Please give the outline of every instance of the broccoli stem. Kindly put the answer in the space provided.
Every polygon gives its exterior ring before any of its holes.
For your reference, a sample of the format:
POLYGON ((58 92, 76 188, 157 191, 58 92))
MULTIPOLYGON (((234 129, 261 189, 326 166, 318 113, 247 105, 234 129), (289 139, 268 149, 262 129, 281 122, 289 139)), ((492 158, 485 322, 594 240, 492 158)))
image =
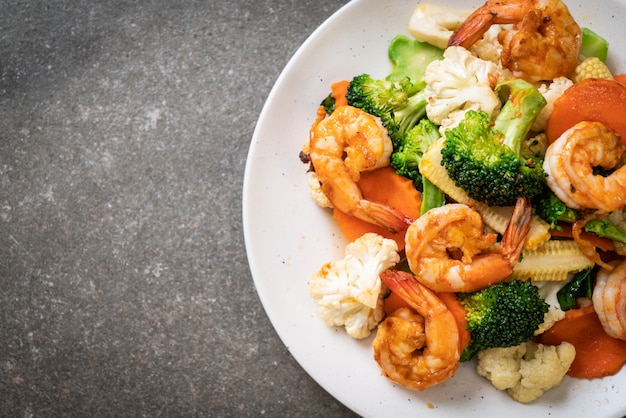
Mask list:
POLYGON ((513 150, 517 155, 521 155, 522 145, 538 114, 546 104, 546 101, 542 94, 533 86, 529 83, 520 79, 513 79, 500 82, 496 87, 496 92, 504 105, 494 122, 494 130, 498 131, 504 135, 503 143, 513 150))
POLYGON ((427 43, 412 39, 404 35, 399 35, 392 39, 388 48, 388 56, 393 66, 392 72, 388 75, 386 79, 392 81, 396 81, 401 80, 407 77, 412 80, 414 92, 417 92, 425 87, 424 75, 425 69, 432 61, 443 59, 443 50, 427 43))
POLYGON ((420 215, 422 215, 428 211, 428 210, 442 206, 445 204, 445 194, 436 186, 429 180, 426 177, 422 176, 422 186, 423 184, 422 201, 420 211, 420 215))
POLYGON ((402 138, 406 135, 407 131, 417 125, 417 124, 426 114, 427 99, 424 91, 423 90, 409 97, 404 106, 391 112, 394 121, 396 125, 396 138, 402 138))
POLYGON ((596 57, 605 63, 608 53, 608 42, 603 38, 588 28, 582 28, 582 42, 580 54, 587 58, 590 57, 596 57))
POLYGON ((423 118, 413 127, 407 131, 398 147, 391 157, 391 165, 398 174, 404 176, 413 180, 416 188, 422 192, 422 202, 420 211, 421 215, 430 209, 441 206, 445 203, 445 195, 440 189, 429 180, 422 176, 419 170, 419 166, 423 155, 440 137, 438 126, 427 118, 423 118))

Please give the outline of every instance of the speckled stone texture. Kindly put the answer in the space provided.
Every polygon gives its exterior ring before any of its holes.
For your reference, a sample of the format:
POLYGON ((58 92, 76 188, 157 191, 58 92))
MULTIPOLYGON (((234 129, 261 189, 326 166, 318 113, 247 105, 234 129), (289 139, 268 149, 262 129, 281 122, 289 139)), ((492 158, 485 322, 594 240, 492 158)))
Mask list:
POLYGON ((272 416, 309 417, 354 415, 318 386, 294 361, 275 333, 257 297, 246 260, 241 219, 241 190, 246 156, 256 120, 273 83, 298 46, 324 20, 344 4, 344 0, 124 1, 119 0, 13 1, 0 0, 0 417, 84 416, 272 416))

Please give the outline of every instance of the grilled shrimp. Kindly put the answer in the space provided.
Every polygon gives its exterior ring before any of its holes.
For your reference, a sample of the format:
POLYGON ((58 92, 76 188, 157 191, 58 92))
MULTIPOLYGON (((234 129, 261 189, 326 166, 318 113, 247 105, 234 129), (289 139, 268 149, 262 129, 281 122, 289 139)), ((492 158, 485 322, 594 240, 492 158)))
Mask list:
POLYGON ((518 260, 530 227, 531 217, 531 208, 525 199, 519 199, 515 207, 498 249, 490 252, 483 252, 496 243, 497 235, 492 233, 484 234, 482 218, 479 213, 464 204, 450 204, 430 210, 416 220, 407 230, 405 238, 406 245, 405 250, 410 269, 414 272, 418 281, 436 292, 472 292, 485 288, 502 280, 509 276, 518 260))
POLYGON ((458 367, 460 359, 459 334, 455 319, 444 303, 430 290, 416 281, 412 275, 403 271, 387 270, 381 274, 381 278, 386 285, 417 312, 405 307, 398 309, 379 324, 376 336, 373 342, 374 356, 385 376, 391 380, 405 387, 416 390, 422 390, 444 381, 453 375, 458 367))
POLYGON ((626 261, 611 263, 613 267, 612 270, 603 268, 598 272, 592 298, 594 308, 606 333, 615 338, 626 340, 626 261))
POLYGON ((394 209, 382 204, 365 200, 357 184, 361 172, 388 166, 393 147, 386 130, 379 119, 357 108, 349 106, 340 106, 326 119, 323 110, 319 109, 317 119, 311 128, 309 144, 309 157, 321 186, 323 192, 335 208, 370 223, 382 226, 394 232, 406 229, 412 220, 408 217, 394 209))
POLYGON ((503 46, 500 57, 503 66, 511 70, 514 76, 532 82, 547 80, 570 75, 576 66, 582 41, 582 31, 570 13, 566 5, 560 0, 488 0, 485 4, 473 12, 457 30, 450 37, 448 46, 461 46, 468 48, 478 41, 493 24, 514 24, 513 28, 499 33, 498 40, 503 46))
POLYGON ((594 174, 594 168, 600 166, 606 169, 612 169, 620 164, 624 152, 626 148, 620 141, 620 136, 600 122, 590 122, 584 121, 577 124, 562 134, 546 151, 543 168, 548 175, 547 182, 552 191, 568 206, 575 209, 593 209, 605 212, 612 212, 622 208, 626 203, 626 166, 622 166, 606 177, 599 174, 594 174))

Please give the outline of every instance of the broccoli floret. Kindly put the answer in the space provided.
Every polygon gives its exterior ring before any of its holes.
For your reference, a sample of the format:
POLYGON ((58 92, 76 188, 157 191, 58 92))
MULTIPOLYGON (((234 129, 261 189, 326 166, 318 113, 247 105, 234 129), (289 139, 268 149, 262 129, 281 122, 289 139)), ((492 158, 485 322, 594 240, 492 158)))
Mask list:
POLYGON ((612 222, 608 217, 606 217, 599 219, 594 219, 589 221, 584 225, 583 230, 587 232, 591 232, 601 237, 608 238, 614 241, 617 241, 626 244, 626 232, 621 228, 612 222))
POLYGON ((416 188, 421 191, 422 178, 418 167, 423 155, 426 151, 440 136, 437 125, 424 117, 415 127, 408 130, 402 141, 398 144, 398 148, 391 154, 391 165, 397 173, 414 181, 416 188))
POLYGON ((543 321, 549 306, 540 296, 539 289, 528 280, 514 280, 510 282, 501 282, 479 291, 471 293, 460 293, 459 298, 466 310, 467 329, 470 333, 471 339, 469 344, 461 354, 461 361, 467 361, 471 359, 480 351, 490 348, 516 346, 531 339, 535 332, 543 321))
POLYGON ((416 89, 411 79, 407 77, 395 81, 376 79, 367 74, 362 74, 353 78, 349 84, 346 96, 349 105, 359 108, 368 113, 380 118, 388 132, 396 150, 404 136, 409 129, 416 125, 419 120, 425 116, 427 100, 422 90, 416 89))
POLYGON ((427 100, 423 90, 425 86, 424 73, 426 66, 433 61, 441 59, 444 55, 442 50, 427 43, 409 39, 403 35, 398 35, 391 42, 388 48, 388 56, 393 66, 392 72, 384 79, 376 79, 367 74, 362 74, 355 77, 350 82, 346 96, 349 105, 359 108, 381 119, 383 124, 387 129, 395 150, 408 130, 415 126, 419 120, 425 116, 427 100))
POLYGON ((415 90, 420 90, 425 87, 424 74, 425 68, 433 61, 443 59, 443 50, 427 43, 410 39, 403 35, 397 35, 391 42, 388 49, 388 56, 393 66, 392 72, 385 78, 390 81, 395 81, 402 80, 407 77, 412 81, 415 90))
MULTIPOLYGON (((563 229, 558 222, 569 223, 574 223, 585 215, 576 210, 569 207, 556 196, 551 190, 546 187, 547 191, 535 198, 532 203, 535 210, 535 214, 545 220, 550 226, 550 228, 560 231, 563 229)), ((592 219, 586 222, 582 229, 586 232, 591 232, 601 237, 606 238, 626 244, 626 230, 613 222, 610 217, 605 217, 598 219, 592 219)))
POLYGON ((421 175, 418 167, 423 155, 431 145, 441 137, 437 125, 424 117, 417 125, 409 130, 399 144, 398 148, 391 156, 391 165, 397 173, 412 180, 416 188, 422 192, 421 214, 432 208, 442 206, 445 202, 445 197, 443 192, 425 177, 421 175))
POLYGON ((558 224, 559 222, 574 223, 578 218, 578 212, 574 209, 570 208, 563 202, 546 186, 544 193, 540 194, 533 200, 532 205, 535 210, 535 214, 544 220, 549 224, 551 229, 561 231, 562 227, 558 224))
POLYGON ((446 130, 446 138, 442 154, 442 163, 457 186, 465 190, 471 198, 492 206, 513 206, 519 196, 530 200, 544 191, 546 175, 540 158, 524 155, 522 151, 522 145, 537 115, 547 103, 539 91, 529 83, 520 79, 501 81, 496 87, 496 91, 505 103, 494 122, 484 111, 468 111, 458 127, 446 130))

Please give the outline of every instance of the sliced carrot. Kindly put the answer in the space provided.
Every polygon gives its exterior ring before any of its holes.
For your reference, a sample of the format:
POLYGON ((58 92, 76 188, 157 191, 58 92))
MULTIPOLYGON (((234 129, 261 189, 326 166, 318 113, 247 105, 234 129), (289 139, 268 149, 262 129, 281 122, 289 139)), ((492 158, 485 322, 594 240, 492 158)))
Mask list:
POLYGON ((595 313, 595 311, 593 307, 593 305, 587 305, 580 307, 580 308, 567 310, 565 313, 565 319, 573 319, 581 317, 586 315, 595 313))
POLYGON ((398 309, 405 307, 410 308, 410 306, 399 296, 396 293, 392 292, 384 300, 384 311, 387 316, 390 315, 398 309))
MULTIPOLYGON (((399 175, 390 167, 386 167, 376 170, 362 173, 358 185, 365 199, 384 204, 397 210, 413 219, 418 217, 421 204, 421 194, 415 188, 411 180, 399 175)), ((404 239, 405 231, 393 233, 382 227, 372 224, 349 215, 335 208, 332 214, 343 234, 349 241, 353 241, 368 232, 375 232, 385 237, 396 241, 399 251, 404 249, 404 239)))
POLYGON ((467 311, 466 310, 455 293, 437 293, 440 298, 448 308, 454 317, 459 331, 459 339, 460 351, 463 351, 467 347, 472 337, 467 329, 468 324, 466 318, 467 311))
POLYGON ((569 88, 554 102, 554 106, 546 127, 546 134, 551 144, 567 130, 582 121, 596 121, 601 122, 618 133, 626 145, 626 96, 626 86, 614 80, 595 78, 589 78, 575 84, 569 88))
POLYGON ((335 101, 335 107, 343 106, 348 104, 346 96, 348 88, 350 81, 346 80, 342 80, 331 84, 330 89, 331 87, 331 95, 335 101))
MULTIPOLYGON (((614 250, 614 245, 613 241, 607 238, 601 237, 593 233, 582 231, 579 238, 589 242, 593 246, 603 251, 610 251, 614 250)), ((562 231, 554 230, 550 230, 551 237, 559 238, 574 239, 572 227, 570 224, 561 224, 562 231)))
POLYGON ((571 377, 590 379, 603 377, 616 374, 626 362, 626 341, 611 337, 605 332, 596 313, 591 305, 586 307, 567 311, 565 318, 558 322, 540 336, 540 343, 548 345, 558 345, 565 341, 572 343, 576 350, 576 356, 568 372, 571 377))
POLYGON ((615 74, 614 79, 619 82, 625 86, 626 86, 626 73, 622 74, 616 75, 615 74))

